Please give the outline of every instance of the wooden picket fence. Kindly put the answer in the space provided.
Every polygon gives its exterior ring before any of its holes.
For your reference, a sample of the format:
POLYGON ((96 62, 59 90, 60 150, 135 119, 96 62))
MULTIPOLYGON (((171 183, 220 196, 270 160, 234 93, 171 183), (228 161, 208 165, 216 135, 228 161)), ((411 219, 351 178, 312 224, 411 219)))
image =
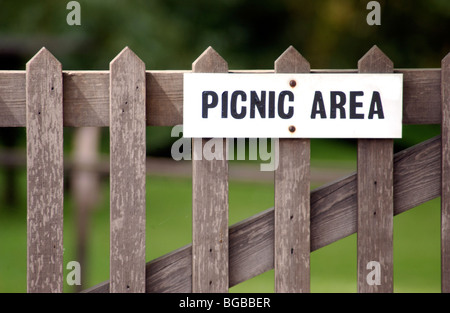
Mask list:
MULTIPOLYGON (((56 58, 45 47, 27 63, 26 71, 0 71, 0 127, 27 127, 27 292, 63 292, 63 127, 110 127, 110 280, 91 288, 85 292, 227 292, 230 287, 275 268, 275 292, 310 292, 310 252, 357 232, 358 292, 393 292, 393 216, 441 195, 441 219, 442 292, 450 292, 450 54, 442 60, 442 69, 395 69, 391 61, 376 45, 358 61, 358 70, 311 70, 309 64, 293 47, 289 47, 275 62, 274 70, 259 73, 348 73, 404 73, 403 124, 442 124, 442 135, 393 155, 393 139, 358 139, 358 164, 356 173, 310 192, 310 139, 279 139, 279 166, 275 173, 275 206, 228 228, 228 164, 226 160, 192 160, 193 195, 193 243, 147 263, 145 258, 146 126, 171 126, 182 124, 183 71, 148 71, 144 64, 128 47, 111 62, 109 71, 64 71, 56 58), (366 280, 370 260, 381 264, 380 284, 369 285, 366 280)), ((209 47, 193 64, 193 72, 230 72, 226 61, 209 47)))

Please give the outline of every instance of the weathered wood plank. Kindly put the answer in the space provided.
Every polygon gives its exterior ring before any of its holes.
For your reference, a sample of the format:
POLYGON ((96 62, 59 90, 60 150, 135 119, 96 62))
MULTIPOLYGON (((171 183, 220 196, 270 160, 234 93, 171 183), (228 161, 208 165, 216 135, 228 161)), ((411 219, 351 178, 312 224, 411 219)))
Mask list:
MULTIPOLYGON (((228 292, 229 281, 228 242, 228 163, 226 155, 226 140, 218 138, 212 139, 193 138, 192 183, 193 200, 192 227, 192 292, 228 292), (221 160, 209 160, 202 156, 204 144, 214 144, 216 153, 221 155, 221 160)), ((219 73, 228 71, 228 64, 215 50, 210 47, 192 64, 193 72, 206 72, 219 73)))
POLYGON ((442 61, 442 122, 441 126, 442 150, 442 180, 441 211, 441 286, 442 292, 450 293, 450 53, 442 61))
POLYGON ((78 72, 70 71, 64 73, 64 126, 73 127, 88 126, 101 127, 110 125, 110 109, 109 105, 110 89, 110 78, 109 71, 95 72, 88 72, 82 71, 78 72))
POLYGON ((145 65, 129 48, 125 48, 111 63, 110 108, 111 125, 110 130, 110 227, 110 266, 111 292, 145 292, 145 242, 146 200, 146 163, 145 82, 145 65))
POLYGON ((27 176, 27 239, 27 292, 63 292, 63 182, 64 178, 63 167, 63 103, 62 68, 60 62, 44 47, 39 53, 28 62, 26 68, 26 90, 27 176))
POLYGON ((0 127, 26 127, 26 72, 22 71, 0 71, 0 127))
MULTIPOLYGON (((394 158, 394 216, 440 196, 441 174, 441 138, 439 136, 397 153, 394 158)), ((357 214, 356 173, 316 189, 311 194, 311 252, 319 249, 338 240, 355 233, 357 229, 357 214)), ((229 230, 229 260, 230 264, 229 283, 231 287, 274 268, 274 209, 271 208, 231 226, 229 230)), ((147 292, 191 292, 191 245, 188 245, 147 263, 147 292)), ((109 282, 104 282, 85 291, 86 292, 109 292, 109 282)))
POLYGON ((147 124, 153 126, 173 126, 183 124, 183 72, 181 71, 179 72, 147 72, 147 113, 147 124))
POLYGON ((403 124, 441 124, 441 106, 440 89, 441 75, 440 70, 425 70, 395 70, 396 73, 403 73, 403 124))
MULTIPOLYGON (((275 292, 288 293, 310 292, 310 139, 279 139, 279 148, 276 154, 278 167, 275 171, 275 260, 275 292)), ((292 45, 275 61, 275 73, 305 73, 310 71, 310 65, 292 45)), ((294 125, 295 128, 301 125, 294 125)), ((288 86, 286 88, 296 88, 288 86)))
MULTIPOLYGON (((109 127, 109 71, 63 71, 64 85, 64 126, 73 127, 91 126, 100 127, 109 127)), ((441 69, 396 69, 395 73, 403 73, 404 77, 403 112, 403 124, 441 124, 441 99, 440 95, 441 81, 441 69)), ((182 115, 183 89, 183 71, 146 71, 147 96, 147 125, 156 126, 174 126, 183 123, 182 115)), ((25 97, 25 71, 0 71, 0 127, 25 127, 26 122, 25 97)), ((312 70, 312 73, 352 73, 356 70, 312 70)), ((250 70, 240 71, 240 73, 255 72, 250 70)), ((274 71, 269 71, 257 71, 258 72, 269 73, 274 71)))
MULTIPOLYGON (((358 292, 393 292, 393 209, 394 205, 393 184, 393 139, 359 139, 358 144, 357 175, 358 219, 357 239, 358 253, 358 292), (368 277, 374 272, 374 277, 368 277), (380 268, 378 272, 377 264, 380 268)), ((358 63, 359 73, 386 73, 393 72, 393 63, 382 52, 378 47, 374 46, 368 53, 362 57, 358 63)))

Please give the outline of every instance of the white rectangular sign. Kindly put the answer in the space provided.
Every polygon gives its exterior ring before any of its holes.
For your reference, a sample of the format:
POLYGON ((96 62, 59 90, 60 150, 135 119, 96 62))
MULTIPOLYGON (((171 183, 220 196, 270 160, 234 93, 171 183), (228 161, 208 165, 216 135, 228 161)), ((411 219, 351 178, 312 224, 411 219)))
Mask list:
POLYGON ((402 138, 402 112, 403 78, 401 74, 276 74, 184 73, 183 136, 190 138, 328 138, 402 138))

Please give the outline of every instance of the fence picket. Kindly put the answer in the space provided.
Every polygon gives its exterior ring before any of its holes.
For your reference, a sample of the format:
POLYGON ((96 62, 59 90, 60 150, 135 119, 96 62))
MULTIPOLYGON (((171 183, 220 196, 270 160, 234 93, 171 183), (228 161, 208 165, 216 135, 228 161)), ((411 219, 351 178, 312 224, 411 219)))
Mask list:
POLYGON ((110 292, 145 292, 145 228, 146 220, 145 211, 146 183, 146 110, 145 101, 146 91, 145 64, 127 47, 110 63, 110 142, 110 247, 110 292))
MULTIPOLYGON (((358 255, 358 292, 393 292, 393 208, 394 204, 393 181, 393 139, 359 139, 358 144, 357 176, 358 218, 357 247, 358 255), (371 263, 374 261, 379 263, 371 263)), ((375 46, 358 61, 358 68, 360 73, 386 73, 393 72, 393 62, 377 47, 375 46)))
MULTIPOLYGON (((193 202, 192 221, 193 225, 192 234, 192 292, 228 292, 229 283, 228 262, 228 163, 226 156, 226 139, 215 139, 215 149, 222 149, 222 160, 207 160, 202 155, 203 147, 209 140, 200 138, 193 138, 192 178, 193 202)), ((193 72, 228 72, 228 63, 210 46, 192 65, 193 72)))
MULTIPOLYGON (((275 172, 275 242, 274 246, 275 286, 275 292, 310 292, 310 139, 279 139, 278 166, 275 172)), ((310 71, 310 63, 302 57, 300 53, 291 46, 275 61, 275 73, 306 73, 310 71)), ((302 125, 292 125, 297 128, 302 125)), ((296 88, 288 86, 286 88, 296 88)))
POLYGON ((450 293, 450 232, 449 234, 450 226, 450 53, 442 61, 441 77, 442 110, 442 122, 441 124, 442 134, 441 138, 442 142, 442 162, 441 213, 441 290, 445 293, 450 293))
POLYGON ((47 49, 43 48, 26 64, 26 99, 27 165, 27 292, 63 292, 63 287, 63 130, 63 102, 62 67, 59 62, 47 49))

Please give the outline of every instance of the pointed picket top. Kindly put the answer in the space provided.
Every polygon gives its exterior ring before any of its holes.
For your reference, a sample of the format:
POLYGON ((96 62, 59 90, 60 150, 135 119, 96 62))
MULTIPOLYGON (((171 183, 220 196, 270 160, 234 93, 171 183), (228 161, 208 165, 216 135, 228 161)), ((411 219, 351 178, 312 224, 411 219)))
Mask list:
POLYGON ((192 67, 192 71, 199 73, 203 72, 214 73, 224 73, 228 72, 228 63, 210 46, 193 62, 192 67))
POLYGON ((117 66, 123 64, 126 66, 128 66, 135 63, 137 65, 146 67, 143 61, 127 46, 110 62, 110 67, 117 66))
POLYGON ((310 72, 310 64, 291 44, 275 62, 275 73, 306 73, 310 72))
MULTIPOLYGON (((444 90, 444 88, 449 89, 450 89, 448 86, 450 79, 449 80, 450 74, 450 53, 449 53, 442 59, 441 64, 441 74, 442 78, 441 78, 443 91, 444 90)), ((442 92, 442 95, 446 94, 445 95, 450 99, 450 95, 446 93, 442 92)))
MULTIPOLYGON (((450 52, 442 59, 441 64, 441 87, 442 109, 442 126, 447 126, 449 130, 450 135, 450 52)), ((450 268, 448 271, 449 275, 448 280, 448 289, 450 293, 450 268)), ((449 259, 450 257, 450 242, 449 244, 449 259)), ((449 263, 450 265, 450 258, 449 263)), ((450 219, 450 213, 449 216, 450 219)))
POLYGON ((392 61, 375 45, 358 61, 358 68, 360 73, 388 73, 393 72, 394 66, 392 61))
POLYGON ((446 69, 450 68, 450 53, 448 53, 442 60, 442 69, 446 68, 446 69))
POLYGON ((37 53, 28 61, 26 65, 27 69, 31 66, 32 66, 44 63, 44 64, 46 64, 41 67, 47 68, 52 64, 57 67, 62 68, 61 64, 58 60, 49 50, 44 47, 40 49, 38 53, 37 53))

